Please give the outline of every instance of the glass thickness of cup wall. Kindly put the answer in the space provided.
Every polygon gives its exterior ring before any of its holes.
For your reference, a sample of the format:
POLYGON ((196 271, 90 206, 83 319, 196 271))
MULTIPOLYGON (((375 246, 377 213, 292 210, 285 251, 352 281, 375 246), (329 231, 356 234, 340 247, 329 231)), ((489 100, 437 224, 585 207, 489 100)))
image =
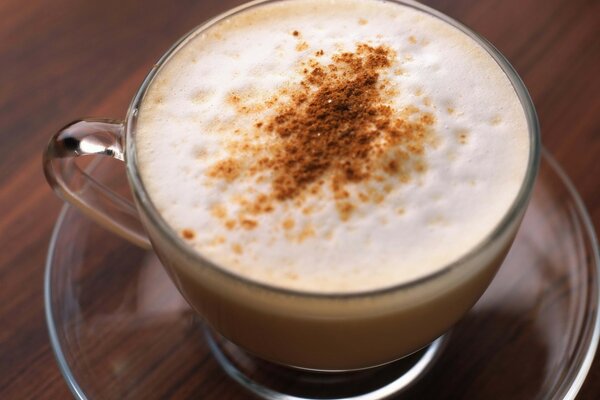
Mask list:
POLYGON ((396 2, 432 15, 461 30, 478 42, 501 67, 512 83, 523 107, 529 126, 530 151, 526 174, 517 197, 496 228, 474 248, 460 259, 432 274, 394 287, 358 293, 334 294, 311 293, 284 289, 255 282, 219 267, 188 246, 168 225, 155 208, 142 182, 136 158, 136 126, 139 109, 149 85, 160 73, 162 66, 189 40, 225 18, 269 2, 255 2, 233 10, 210 21, 184 38, 165 55, 150 74, 135 97, 128 113, 125 139, 127 172, 141 220, 160 259, 184 297, 215 331, 256 356, 285 365, 322 370, 348 370, 376 366, 405 356, 423 347, 445 332, 469 310, 489 285, 513 241, 529 197, 539 162, 539 133, 534 109, 524 86, 509 64, 493 47, 463 26, 436 11, 412 2, 396 2))

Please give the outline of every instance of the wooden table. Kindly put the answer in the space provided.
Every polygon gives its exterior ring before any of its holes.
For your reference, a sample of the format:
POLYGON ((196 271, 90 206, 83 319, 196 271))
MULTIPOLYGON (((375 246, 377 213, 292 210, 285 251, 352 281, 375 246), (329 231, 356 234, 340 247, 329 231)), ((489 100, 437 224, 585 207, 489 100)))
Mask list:
MULTIPOLYGON (((0 230, 0 399, 59 399, 71 396, 57 368, 48 339, 43 310, 43 280, 44 264, 50 233, 62 203, 46 185, 41 168, 41 153, 50 135, 67 122, 82 116, 108 116, 122 118, 133 94, 152 65, 175 40, 200 22, 238 2, 211 0, 143 1, 129 0, 81 1, 74 0, 32 1, 3 0, 0 4, 0 230)), ((544 144, 562 165, 580 192, 596 227, 600 227, 600 81, 597 73, 600 66, 600 2, 589 0, 428 0, 429 4, 462 21, 485 36, 505 54, 523 78, 533 98, 541 122, 544 144)), ((582 399, 600 398, 600 363, 597 358, 578 397, 582 399)))

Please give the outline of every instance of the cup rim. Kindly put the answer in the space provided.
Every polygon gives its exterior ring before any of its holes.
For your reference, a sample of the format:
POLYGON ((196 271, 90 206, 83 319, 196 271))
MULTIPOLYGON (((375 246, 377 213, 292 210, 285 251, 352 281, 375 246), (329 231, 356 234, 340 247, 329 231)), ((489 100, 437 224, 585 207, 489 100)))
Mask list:
POLYGON ((144 186, 138 167, 134 134, 140 107, 142 100, 153 80, 171 57, 190 40, 212 26, 227 18, 263 4, 283 2, 290 0, 254 0, 231 9, 214 17, 199 25, 183 36, 169 48, 150 71, 137 91, 128 109, 125 127, 125 159, 127 175, 137 205, 165 240, 188 259, 225 277, 255 288, 292 296, 311 298, 342 299, 354 299, 386 294, 419 286, 459 268, 488 248, 509 229, 513 221, 520 216, 530 197, 540 163, 541 151, 540 128, 536 112, 530 96, 522 80, 507 59, 487 40, 463 24, 437 10, 412 0, 385 0, 386 2, 406 6, 428 14, 460 30, 479 44, 496 62, 510 81, 521 103, 527 121, 530 145, 526 171, 517 195, 501 219, 491 231, 466 253, 436 271, 412 280, 394 285, 369 290, 337 293, 333 292, 313 292, 287 288, 257 281, 246 277, 220 266, 204 256, 181 239, 159 213, 144 186))

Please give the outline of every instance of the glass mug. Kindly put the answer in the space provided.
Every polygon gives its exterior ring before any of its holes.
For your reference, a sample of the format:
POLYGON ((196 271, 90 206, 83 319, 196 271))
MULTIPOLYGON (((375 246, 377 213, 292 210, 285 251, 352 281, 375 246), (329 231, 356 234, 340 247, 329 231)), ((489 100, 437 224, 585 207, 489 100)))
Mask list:
MULTIPOLYGON (((383 289, 349 294, 320 294, 284 289, 252 281, 216 265, 188 246, 165 222, 151 201, 140 177, 136 156, 136 125, 139 107, 150 84, 160 73, 162 66, 190 39, 226 18, 271 1, 262 0, 246 4, 222 14, 193 30, 171 48, 152 69, 133 99, 124 121, 87 119, 74 122, 61 130, 51 139, 44 154, 44 169, 48 182, 61 197, 107 228, 139 246, 155 251, 180 292, 213 331, 210 341, 215 344, 215 336, 225 338, 228 346, 274 365, 308 370, 345 372, 380 366, 406 356, 430 344, 443 334, 472 307, 488 286, 512 244, 531 193, 539 162, 540 145, 538 121, 531 100, 521 80, 505 58, 484 39, 454 20, 428 7, 408 1, 392 1, 427 13, 459 29, 477 41, 501 67, 511 82, 520 100, 528 122, 530 150, 526 174, 517 197, 496 228, 478 245, 461 258, 436 272, 413 281, 383 289), (74 158, 89 155, 103 155, 124 161, 135 205, 96 182, 76 165, 74 158)), ((232 364, 223 360, 223 354, 212 348, 228 373, 248 387, 251 377, 242 377, 232 364)), ((250 388, 260 395, 277 399, 276 393, 250 388)))

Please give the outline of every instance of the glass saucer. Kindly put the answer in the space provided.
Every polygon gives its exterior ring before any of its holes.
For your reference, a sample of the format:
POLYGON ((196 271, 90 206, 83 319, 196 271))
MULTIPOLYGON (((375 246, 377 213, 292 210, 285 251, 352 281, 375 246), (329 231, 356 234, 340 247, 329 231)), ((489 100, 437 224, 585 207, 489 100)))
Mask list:
MULTIPOLYGON (((573 399, 581 387, 595 354, 599 333, 599 264, 598 245, 586 210, 571 183, 554 160, 545 152, 532 200, 514 245, 493 283, 473 309, 453 330, 440 354, 421 379, 397 397, 404 399, 573 399)), ((228 378, 211 352, 202 325, 170 281, 154 254, 140 249, 104 230, 70 207, 64 206, 55 227, 47 259, 45 283, 45 307, 50 338, 61 372, 75 397, 81 399, 160 399, 169 398, 236 399, 249 397, 248 392, 228 378)), ((103 159, 94 166, 94 175, 127 192, 122 165, 103 159)))

